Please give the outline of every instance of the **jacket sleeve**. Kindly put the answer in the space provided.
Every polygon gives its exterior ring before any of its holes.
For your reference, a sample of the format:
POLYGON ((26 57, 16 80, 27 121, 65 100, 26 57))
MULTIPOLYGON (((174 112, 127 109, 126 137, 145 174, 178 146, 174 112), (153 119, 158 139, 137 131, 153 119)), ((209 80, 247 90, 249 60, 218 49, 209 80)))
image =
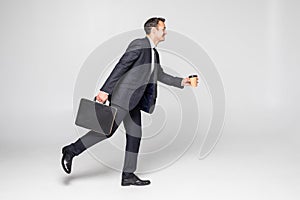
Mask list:
POLYGON ((138 42, 139 41, 133 40, 135 41, 131 42, 123 55, 118 62, 100 90, 105 92, 111 95, 116 84, 121 77, 131 68, 134 63, 138 58, 141 52, 141 48, 138 42))
POLYGON ((159 64, 158 67, 158 81, 159 81, 168 85, 170 85, 176 87, 181 88, 181 89, 185 87, 181 85, 181 83, 183 79, 184 78, 176 77, 172 76, 164 72, 161 66, 159 64))

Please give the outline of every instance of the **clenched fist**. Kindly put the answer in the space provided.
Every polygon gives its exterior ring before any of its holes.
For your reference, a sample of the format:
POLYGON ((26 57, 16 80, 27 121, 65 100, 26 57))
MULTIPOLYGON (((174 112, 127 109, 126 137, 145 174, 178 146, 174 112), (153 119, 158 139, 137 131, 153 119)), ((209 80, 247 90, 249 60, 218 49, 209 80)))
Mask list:
POLYGON ((100 91, 97 96, 96 98, 98 102, 99 101, 100 103, 104 103, 108 98, 108 94, 106 92, 100 91))

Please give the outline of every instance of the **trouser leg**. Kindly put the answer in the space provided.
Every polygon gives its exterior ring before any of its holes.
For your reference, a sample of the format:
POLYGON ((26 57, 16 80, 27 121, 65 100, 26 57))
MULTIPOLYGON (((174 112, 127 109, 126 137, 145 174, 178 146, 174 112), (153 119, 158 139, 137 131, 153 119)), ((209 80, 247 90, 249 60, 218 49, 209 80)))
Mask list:
POLYGON ((137 165, 137 161, 140 144, 142 134, 141 123, 141 113, 139 109, 135 109, 131 111, 130 110, 129 116, 128 114, 123 121, 126 132, 126 147, 124 163, 123 168, 123 174, 126 173, 133 173, 136 169, 137 165))
POLYGON ((96 132, 91 130, 91 131, 88 132, 80 138, 74 143, 72 144, 76 147, 74 148, 79 150, 77 151, 80 152, 80 153, 94 145, 110 137, 111 136, 112 136, 119 126, 128 113, 126 110, 116 105, 111 105, 117 108, 117 112, 114 123, 112 128, 112 132, 110 136, 108 137, 105 134, 96 132))

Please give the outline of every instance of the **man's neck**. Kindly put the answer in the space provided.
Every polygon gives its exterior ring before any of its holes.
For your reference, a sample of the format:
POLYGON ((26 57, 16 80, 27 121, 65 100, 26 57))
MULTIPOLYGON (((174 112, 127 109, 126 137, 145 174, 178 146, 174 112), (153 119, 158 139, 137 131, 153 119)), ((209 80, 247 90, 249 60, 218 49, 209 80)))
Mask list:
POLYGON ((158 41, 156 40, 155 39, 152 35, 148 34, 150 35, 146 35, 151 41, 152 39, 152 43, 153 42, 156 47, 158 43, 158 41))

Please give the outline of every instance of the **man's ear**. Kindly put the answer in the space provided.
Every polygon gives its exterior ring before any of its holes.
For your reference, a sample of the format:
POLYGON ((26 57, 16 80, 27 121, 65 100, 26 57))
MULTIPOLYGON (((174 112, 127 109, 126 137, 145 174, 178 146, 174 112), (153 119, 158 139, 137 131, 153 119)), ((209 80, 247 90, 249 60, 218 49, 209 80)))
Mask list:
POLYGON ((153 27, 151 29, 151 33, 155 34, 157 30, 155 29, 157 28, 153 27))

